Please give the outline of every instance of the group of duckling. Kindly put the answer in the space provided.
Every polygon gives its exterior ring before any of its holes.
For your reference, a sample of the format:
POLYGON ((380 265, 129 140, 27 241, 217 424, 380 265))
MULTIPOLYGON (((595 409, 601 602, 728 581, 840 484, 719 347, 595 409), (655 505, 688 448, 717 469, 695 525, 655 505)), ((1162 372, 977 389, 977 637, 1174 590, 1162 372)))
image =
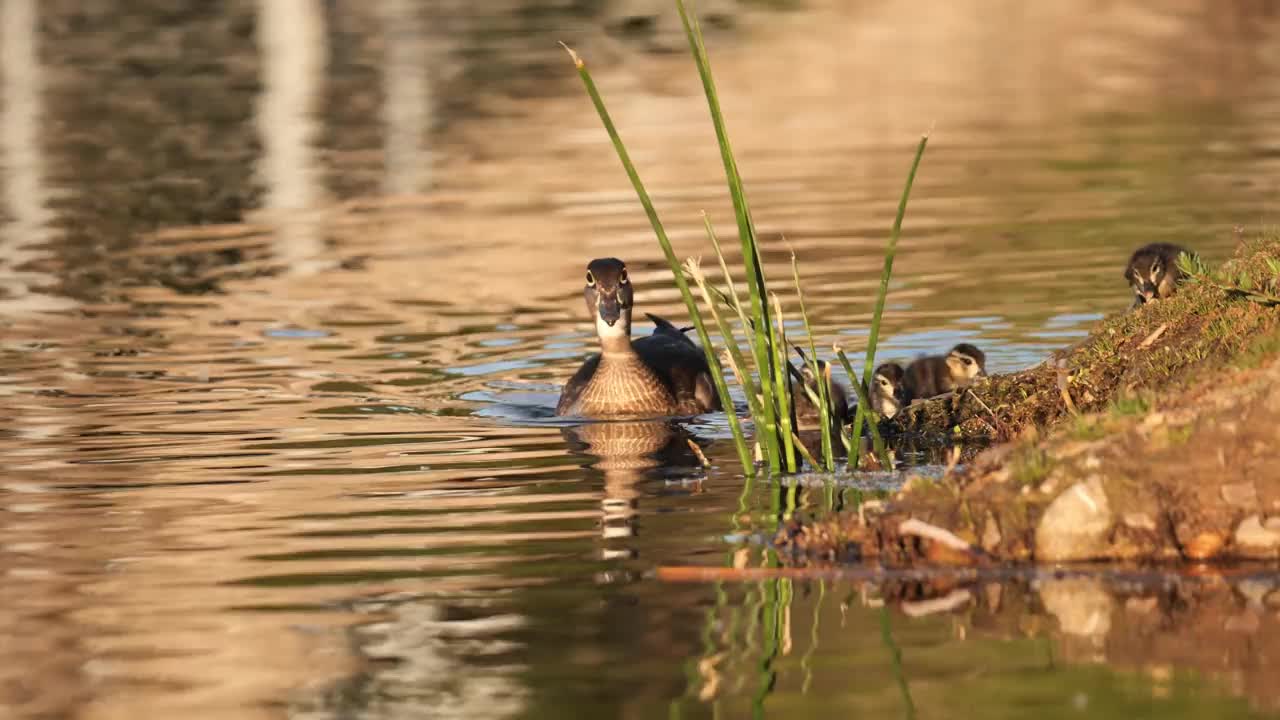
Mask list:
MULTIPOLYGON (((685 334, 690 328, 680 328, 655 315, 646 314, 656 326, 652 334, 633 340, 631 334, 634 291, 624 263, 616 258, 593 259, 587 267, 584 298, 601 344, 601 352, 589 357, 564 387, 555 414, 598 418, 625 417, 690 416, 723 409, 702 349, 685 334)), ((970 343, 957 344, 945 355, 919 357, 904 367, 894 362, 876 367, 868 394, 874 412, 885 418, 893 418, 915 400, 928 399, 964 388, 985 375, 985 353, 970 343)), ((1135 250, 1123 273, 1135 296, 1133 307, 1172 295, 1182 275, 1176 261, 1185 248, 1167 243, 1153 243, 1135 250)), ((807 363, 799 371, 789 367, 798 427, 818 428, 820 414, 808 391, 798 391, 797 381, 812 391, 818 386, 807 363)), ((820 360, 818 365, 828 385, 832 423, 844 425, 849 413, 848 393, 831 378, 831 365, 820 360)))

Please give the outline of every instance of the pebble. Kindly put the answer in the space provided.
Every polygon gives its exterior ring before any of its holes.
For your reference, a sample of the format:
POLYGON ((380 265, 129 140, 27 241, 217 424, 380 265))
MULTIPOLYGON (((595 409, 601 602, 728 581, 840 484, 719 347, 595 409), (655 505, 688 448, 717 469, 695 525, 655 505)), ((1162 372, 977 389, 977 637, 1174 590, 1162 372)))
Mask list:
POLYGON ((1036 530, 1036 559, 1041 562, 1053 562, 1094 559, 1106 556, 1109 545, 1107 536, 1113 523, 1112 512, 1100 478, 1095 476, 1075 484, 1060 494, 1047 508, 1036 530))
POLYGON ((1260 515, 1251 515, 1241 522, 1236 531, 1235 536, 1235 543, 1244 548, 1260 549, 1273 551, 1280 548, 1280 532, 1269 529, 1262 524, 1260 515))
POLYGON ((1259 502, 1256 490, 1252 482, 1242 482, 1240 483, 1222 485, 1220 492, 1222 499, 1227 503, 1234 506, 1244 508, 1255 508, 1259 502))

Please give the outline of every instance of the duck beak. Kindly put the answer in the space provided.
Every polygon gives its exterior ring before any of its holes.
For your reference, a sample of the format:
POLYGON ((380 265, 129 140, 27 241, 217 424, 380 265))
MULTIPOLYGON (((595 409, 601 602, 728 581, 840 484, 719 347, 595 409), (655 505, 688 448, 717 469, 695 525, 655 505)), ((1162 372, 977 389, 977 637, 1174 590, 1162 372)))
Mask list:
POLYGON ((598 312, 599 316, 608 326, 612 327, 619 320, 621 308, 616 294, 610 295, 601 293, 598 302, 598 312))

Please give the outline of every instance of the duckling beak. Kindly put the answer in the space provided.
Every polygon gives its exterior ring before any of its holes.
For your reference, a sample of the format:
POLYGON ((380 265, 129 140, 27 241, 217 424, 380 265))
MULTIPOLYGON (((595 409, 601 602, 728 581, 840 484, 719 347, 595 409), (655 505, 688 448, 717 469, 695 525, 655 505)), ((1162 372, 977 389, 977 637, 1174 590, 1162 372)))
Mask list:
POLYGON ((598 302, 598 312, 600 317, 608 326, 613 327, 620 317, 621 307, 616 294, 607 294, 601 293, 598 302))

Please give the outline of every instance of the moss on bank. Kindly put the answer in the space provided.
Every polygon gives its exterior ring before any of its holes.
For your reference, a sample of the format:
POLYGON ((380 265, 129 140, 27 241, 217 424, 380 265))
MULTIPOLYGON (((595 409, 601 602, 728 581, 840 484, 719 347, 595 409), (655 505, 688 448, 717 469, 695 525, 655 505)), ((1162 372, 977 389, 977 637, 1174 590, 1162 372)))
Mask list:
MULTIPOLYGON (((1231 367, 1254 367, 1280 351, 1280 314, 1273 308, 1237 299, 1215 287, 1195 283, 1185 285, 1174 297, 1109 317, 1084 341, 1058 352, 1040 365, 1018 373, 996 376, 959 394, 912 405, 890 425, 896 433, 944 443, 957 435, 969 441, 1008 441, 1031 427, 1043 430, 1076 413, 1097 413, 1154 392, 1169 393, 1195 385, 1209 375, 1231 367)), ((1223 269, 1232 274, 1248 273, 1261 285, 1270 271, 1266 258, 1280 258, 1280 238, 1243 243, 1223 269)))
MULTIPOLYGON (((1255 303, 1206 284, 1191 283, 1171 298, 1107 319, 1084 341, 1025 372, 997 377, 965 394, 915 405, 900 422, 900 432, 941 439, 959 433, 969 440, 1005 441, 978 455, 961 471, 936 482, 910 481, 893 501, 874 512, 830 518, 816 523, 794 522, 778 535, 778 544, 796 550, 792 558, 804 562, 874 558, 891 565, 920 563, 973 564, 1008 561, 1280 559, 1280 308, 1255 303)), ((1244 243, 1224 268, 1233 274, 1252 273, 1263 283, 1280 252, 1280 240, 1244 243)))

